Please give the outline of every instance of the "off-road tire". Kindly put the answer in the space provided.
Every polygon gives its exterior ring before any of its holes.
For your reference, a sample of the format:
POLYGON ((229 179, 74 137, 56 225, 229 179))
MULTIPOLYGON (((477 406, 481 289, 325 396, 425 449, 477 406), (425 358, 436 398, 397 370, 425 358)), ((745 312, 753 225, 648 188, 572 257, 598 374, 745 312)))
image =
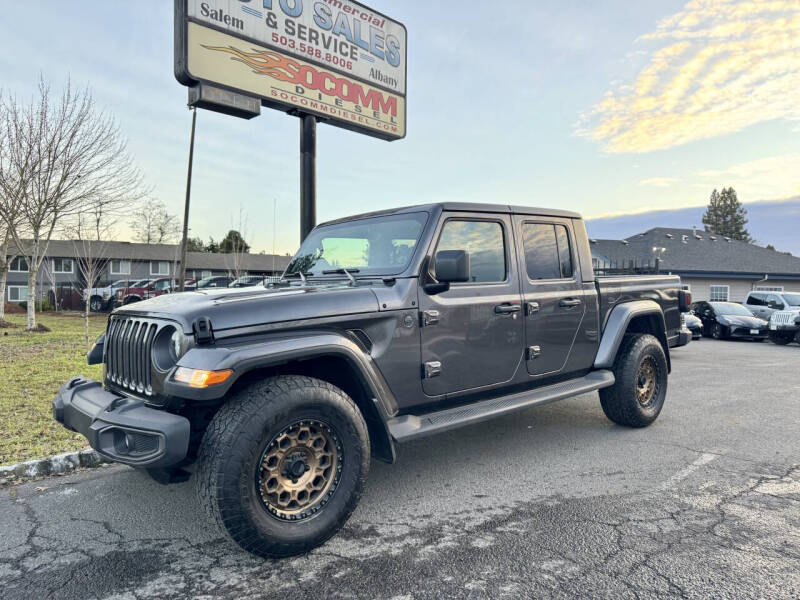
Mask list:
POLYGON ((234 393, 212 419, 200 445, 195 476, 195 483, 200 503, 226 534, 243 549, 263 557, 282 557, 303 554, 324 543, 344 525, 359 501, 369 468, 370 448, 367 426, 357 406, 342 390, 326 382, 305 376, 277 376, 250 385, 234 393), (304 419, 327 424, 335 434, 339 451, 337 463, 341 468, 329 498, 310 515, 294 521, 271 513, 258 482, 266 450, 279 434, 304 419))
POLYGON ((794 332, 789 332, 788 336, 785 332, 770 331, 769 338, 771 342, 777 345, 787 345, 793 342, 795 338, 794 332))
POLYGON ((94 296, 90 298, 90 312, 102 312, 104 303, 102 298, 99 296, 94 296))
POLYGON ((629 334, 624 337, 617 354, 613 368, 615 385, 599 390, 602 409, 607 417, 616 424, 632 427, 644 427, 653 423, 661 412, 666 397, 668 368, 665 353, 657 338, 648 334, 629 334), (645 363, 654 370, 655 383, 652 395, 647 403, 640 402, 637 391, 640 377, 640 370, 645 363))

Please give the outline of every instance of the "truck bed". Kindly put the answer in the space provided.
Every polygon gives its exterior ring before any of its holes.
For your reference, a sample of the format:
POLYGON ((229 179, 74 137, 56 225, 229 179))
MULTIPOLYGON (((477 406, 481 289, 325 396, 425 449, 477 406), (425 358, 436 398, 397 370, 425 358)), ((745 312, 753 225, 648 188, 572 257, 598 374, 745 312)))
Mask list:
POLYGON ((598 293, 601 330, 604 329, 609 315, 614 306, 621 303, 638 300, 652 300, 660 305, 664 314, 665 321, 668 337, 677 334, 681 327, 680 312, 678 304, 678 293, 681 288, 681 281, 679 276, 673 275, 630 275, 622 276, 595 276, 595 282, 598 293))

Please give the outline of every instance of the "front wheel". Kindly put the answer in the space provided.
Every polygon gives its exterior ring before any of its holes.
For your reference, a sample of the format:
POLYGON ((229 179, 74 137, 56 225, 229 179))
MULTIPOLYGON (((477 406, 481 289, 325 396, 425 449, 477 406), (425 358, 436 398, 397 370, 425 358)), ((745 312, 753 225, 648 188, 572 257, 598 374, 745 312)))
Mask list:
POLYGON ((794 332, 789 332, 788 334, 784 332, 774 331, 769 332, 769 338, 774 344, 779 345, 786 345, 790 344, 793 340, 795 336, 794 332))
POLYGON ((721 325, 719 323, 715 323, 712 328, 712 337, 718 340, 727 338, 727 333, 725 328, 721 325))
POLYGON ((662 410, 667 391, 668 368, 665 352, 657 338, 648 334, 634 334, 625 336, 618 352, 613 369, 615 377, 615 385, 599 390, 602 409, 607 417, 615 423, 631 427, 645 427, 654 422, 662 410))
POLYGON ((258 382, 235 393, 216 414, 204 436, 197 459, 196 486, 201 504, 229 537, 247 551, 265 557, 283 557, 305 553, 322 544, 342 527, 357 505, 369 469, 370 449, 367 427, 358 408, 342 390, 326 382, 304 376, 278 376, 258 382))

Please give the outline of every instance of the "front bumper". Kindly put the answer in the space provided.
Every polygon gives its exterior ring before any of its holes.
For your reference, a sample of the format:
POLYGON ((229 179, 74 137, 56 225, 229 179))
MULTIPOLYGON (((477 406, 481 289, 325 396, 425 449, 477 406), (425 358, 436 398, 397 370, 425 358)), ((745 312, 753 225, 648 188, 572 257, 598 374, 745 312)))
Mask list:
POLYGON ((769 330, 766 328, 753 329, 746 327, 736 326, 730 328, 730 337, 734 338, 753 339, 766 339, 769 334, 769 330), (751 333, 755 331, 758 333, 751 333))
POLYGON ((140 400, 120 395, 104 390, 101 383, 93 380, 77 377, 62 386, 52 402, 54 419, 69 429, 78 432, 87 438, 91 447, 104 456, 114 461, 133 466, 154 468, 174 465, 185 458, 188 450, 190 431, 189 421, 184 417, 148 407, 140 400))

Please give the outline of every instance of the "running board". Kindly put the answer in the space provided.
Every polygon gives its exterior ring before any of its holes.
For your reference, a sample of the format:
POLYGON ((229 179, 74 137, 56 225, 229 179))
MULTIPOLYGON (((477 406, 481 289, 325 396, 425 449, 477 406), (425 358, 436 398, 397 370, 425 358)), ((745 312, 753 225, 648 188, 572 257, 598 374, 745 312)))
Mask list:
POLYGON ((397 442, 404 442, 496 417, 534 406, 569 398, 613 385, 615 381, 613 373, 609 370, 596 370, 583 377, 510 395, 495 398, 446 410, 420 415, 403 415, 389 420, 387 424, 390 433, 397 442))

